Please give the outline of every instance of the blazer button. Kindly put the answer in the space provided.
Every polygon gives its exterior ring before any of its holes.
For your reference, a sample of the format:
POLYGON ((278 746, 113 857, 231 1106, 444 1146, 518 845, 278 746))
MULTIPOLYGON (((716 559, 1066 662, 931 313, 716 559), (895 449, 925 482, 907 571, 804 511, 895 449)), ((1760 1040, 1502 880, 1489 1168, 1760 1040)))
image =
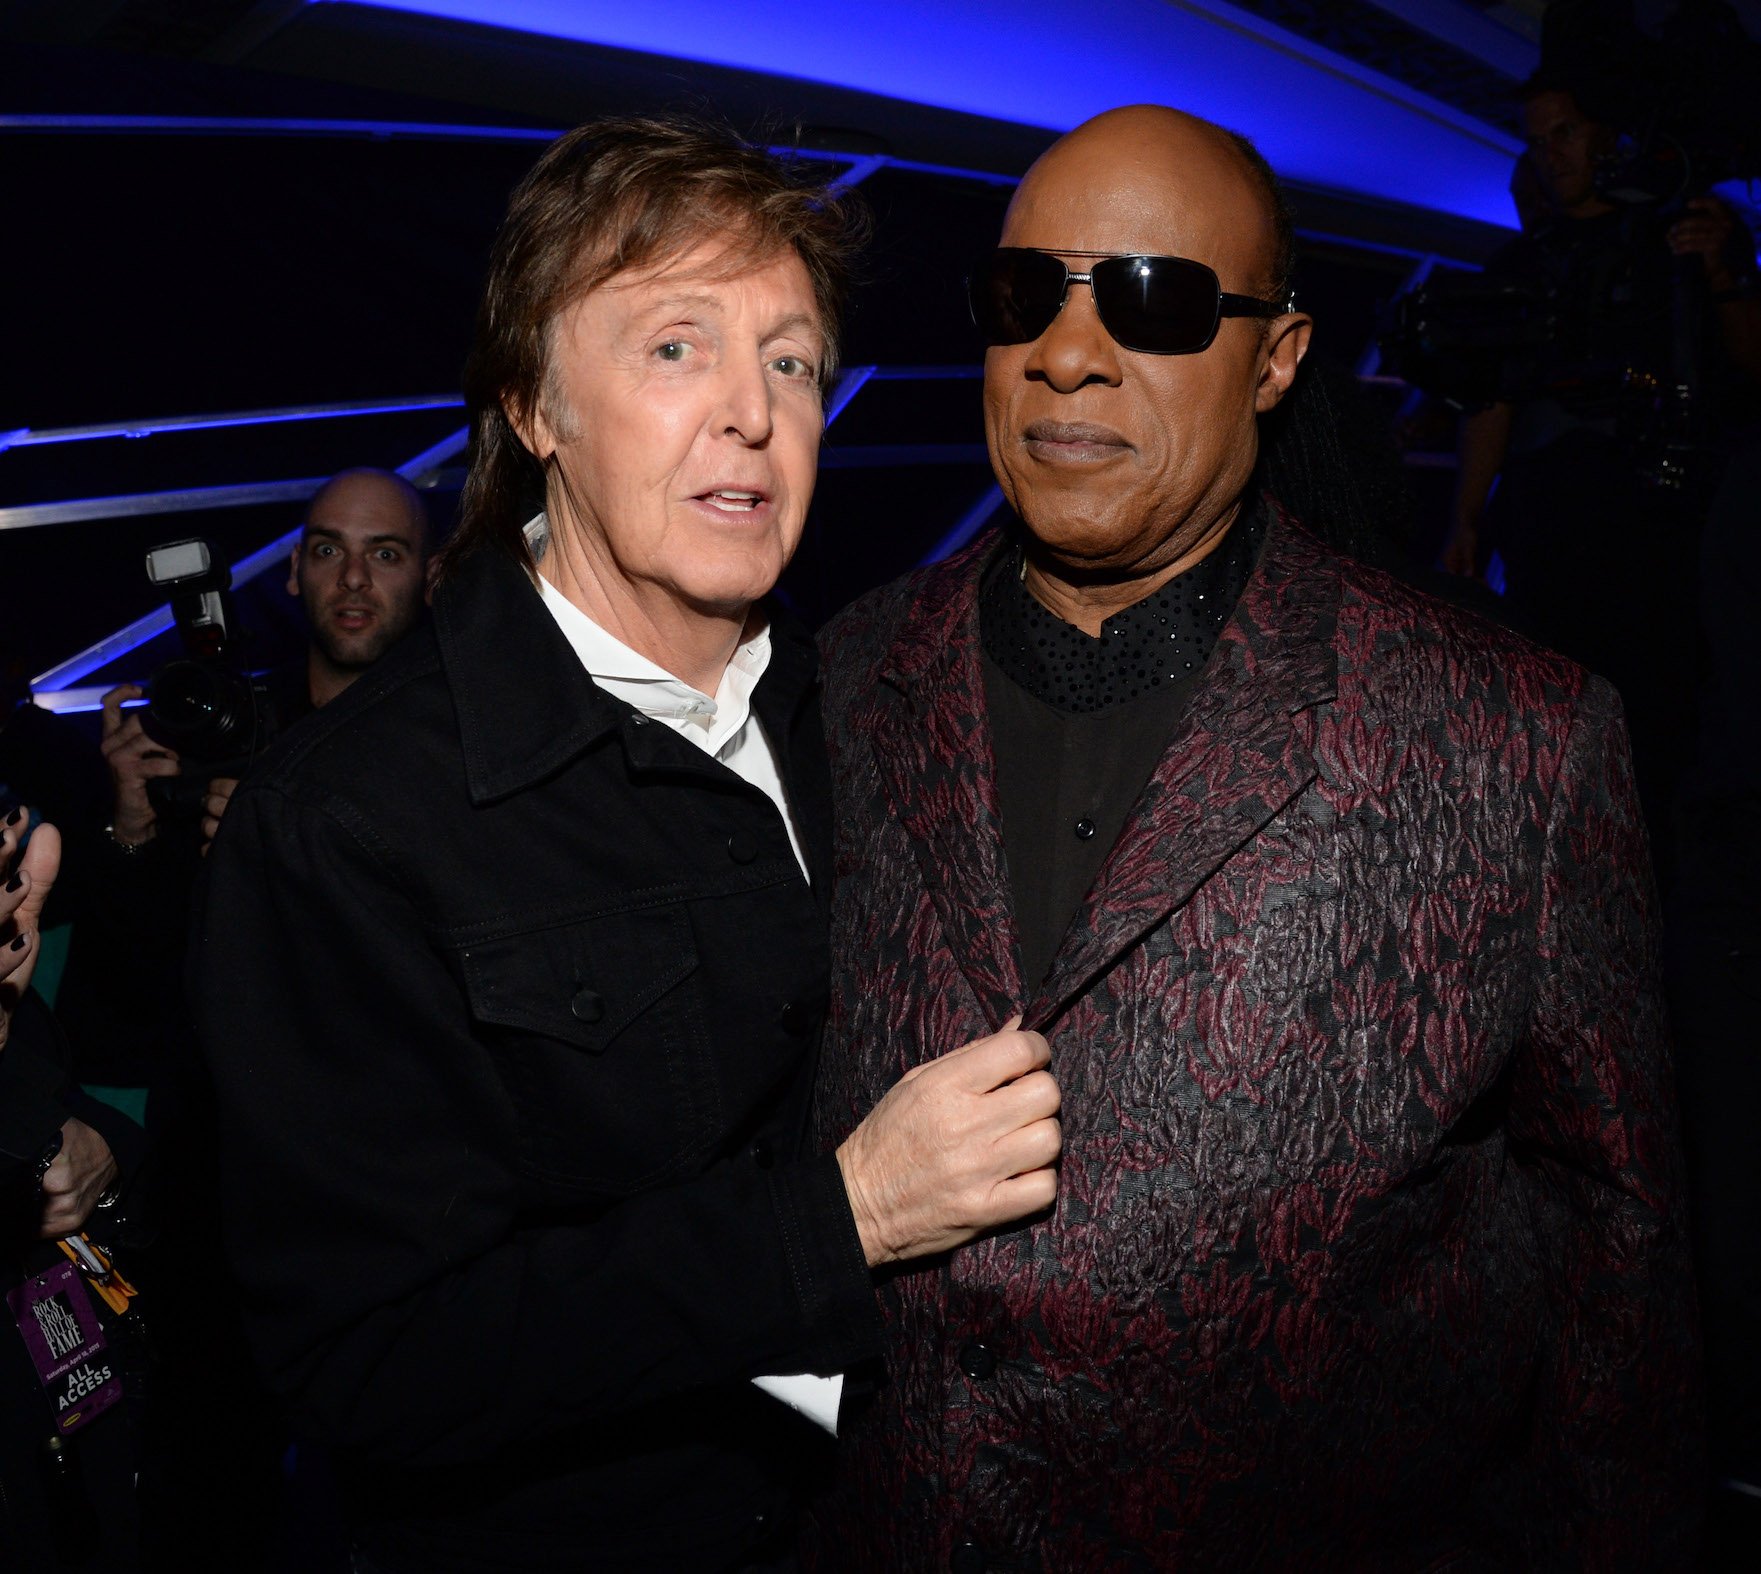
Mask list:
POLYGON ((964 1345, 959 1353, 959 1364, 963 1372, 974 1381, 983 1381, 992 1377, 996 1371, 997 1359, 993 1350, 981 1342, 973 1341, 964 1345))
POLYGON ((603 1017, 605 1008, 602 997, 597 993, 589 989, 582 989, 576 993, 571 1002, 571 1013, 578 1020, 586 1024, 598 1023, 603 1017))
POLYGON ((1096 829, 1094 822, 1090 819, 1085 817, 1078 820, 1074 826, 1074 834, 1080 840, 1086 841, 1094 836, 1096 829))
POLYGON ((770 1170, 775 1164, 775 1155, 772 1146, 768 1140, 761 1138, 755 1140, 750 1149, 750 1157, 755 1166, 763 1170, 770 1170))
POLYGON ((814 1024, 814 1015, 808 1007, 798 1002, 791 1001, 784 1006, 780 1015, 780 1022, 785 1031, 793 1035, 803 1035, 811 1031, 814 1024))
POLYGON ((988 1559, 983 1548, 974 1542, 966 1541, 953 1546, 949 1560, 950 1574, 984 1574, 988 1566, 988 1559))
POLYGON ((743 865, 751 863, 757 856, 758 852, 757 840, 751 832, 742 829, 734 832, 728 837, 727 850, 730 857, 735 863, 743 865))

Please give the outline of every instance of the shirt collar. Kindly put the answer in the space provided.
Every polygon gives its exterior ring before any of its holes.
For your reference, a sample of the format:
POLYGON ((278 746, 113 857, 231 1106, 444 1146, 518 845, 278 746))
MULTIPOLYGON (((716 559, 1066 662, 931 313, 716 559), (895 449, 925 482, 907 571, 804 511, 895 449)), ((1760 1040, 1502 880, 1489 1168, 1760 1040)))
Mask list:
POLYGON ((1265 510, 1250 501, 1221 544, 1192 567, 1135 604, 1107 619, 1097 638, 1060 619, 1033 596, 1021 578, 1023 558, 1019 549, 1001 555, 979 591, 980 636, 985 653, 1016 683, 1049 706, 1074 714, 1097 713, 1127 704, 1153 690, 1194 677, 1209 658, 1250 577, 1266 533, 1265 510))
POLYGON ((752 694, 770 661, 771 642, 768 624, 737 646, 713 697, 688 684, 616 638, 572 602, 545 577, 540 569, 549 542, 548 520, 542 511, 523 527, 535 563, 541 565, 535 580, 542 600, 596 685, 642 714, 667 725, 714 755, 739 734, 750 716, 752 694))

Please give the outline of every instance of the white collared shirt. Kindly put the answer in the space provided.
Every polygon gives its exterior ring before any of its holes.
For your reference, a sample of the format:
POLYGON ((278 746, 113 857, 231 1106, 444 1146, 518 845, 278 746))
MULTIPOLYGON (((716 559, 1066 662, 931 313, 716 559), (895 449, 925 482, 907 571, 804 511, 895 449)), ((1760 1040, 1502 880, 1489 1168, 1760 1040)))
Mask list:
MULTIPOLYGON (((777 756, 760 722, 751 713, 750 699, 772 656, 768 626, 738 645, 712 699, 613 637, 544 577, 541 567, 536 579, 540 597, 596 685, 644 715, 673 729, 768 795, 781 816, 802 875, 810 879, 799 835, 788 803, 777 756)), ((823 1378, 810 1373, 753 1378, 754 1384, 836 1436, 843 1376, 823 1378)), ((523 528, 535 561, 542 565, 549 536, 547 517, 541 512, 523 528)))
POLYGON ((768 796, 781 814, 798 865, 809 879, 803 847, 786 794, 776 753, 762 726, 752 717, 750 700, 771 659, 769 626, 739 644, 712 699, 617 639, 572 602, 542 574, 542 561, 548 542, 548 522, 541 512, 523 528, 540 570, 537 581, 541 598, 597 686, 697 745, 768 796))

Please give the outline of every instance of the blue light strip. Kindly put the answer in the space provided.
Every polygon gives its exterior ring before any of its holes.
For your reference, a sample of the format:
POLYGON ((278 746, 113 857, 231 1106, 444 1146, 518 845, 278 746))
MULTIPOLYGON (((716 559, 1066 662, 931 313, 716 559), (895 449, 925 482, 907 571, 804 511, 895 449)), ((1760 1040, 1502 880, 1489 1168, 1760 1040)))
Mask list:
POLYGON ((0 452, 13 448, 53 445, 113 438, 141 438, 164 434, 235 427, 245 427, 463 407, 463 397, 454 394, 414 397, 396 400, 362 401, 189 416, 161 417, 113 423, 52 429, 25 428, 0 433, 0 452))
MULTIPOLYGON (((162 605, 101 641, 32 680, 32 689, 51 691, 37 696, 39 704, 93 673, 153 640, 173 627, 170 605, 162 605)), ((232 568, 231 585, 236 590, 277 562, 287 558, 299 536, 298 527, 238 561, 232 568)))
POLYGON ((852 188, 892 162, 885 155, 874 155, 858 161, 828 184, 828 190, 835 195, 852 188))
POLYGON ((59 665, 35 677, 31 684, 36 701, 51 709, 61 709, 58 704, 50 703, 80 680, 168 631, 174 625, 169 605, 159 607, 59 665))
POLYGON ((841 373, 828 402, 823 425, 828 429, 837 419, 865 384, 876 375, 878 368, 872 365, 847 368, 841 373))
MULTIPOLYGON (((102 709, 102 697, 113 685, 103 684, 62 689, 57 691, 33 693, 32 703, 39 708, 61 715, 98 712, 102 709)), ((147 700, 123 701, 122 709, 130 711, 145 708, 147 700)))
POLYGON ((436 470, 446 462, 461 453, 469 444, 471 428, 467 425, 459 428, 440 441, 397 467, 396 473, 418 487, 436 470))
POLYGON ((1219 0, 1112 0, 1079 23, 1063 0, 839 0, 753 0, 731 7, 719 0, 645 0, 639 5, 586 5, 577 0, 374 0, 379 7, 839 86, 1001 121, 1063 131, 1107 107, 1143 102, 1175 105, 1251 135, 1274 167, 1288 179, 1511 227, 1507 180, 1520 147, 1516 139, 1434 98, 1219 0))
POLYGON ((930 550, 921 561, 920 567, 941 561, 967 545, 989 521, 1005 501, 1000 486, 993 484, 978 501, 930 550))

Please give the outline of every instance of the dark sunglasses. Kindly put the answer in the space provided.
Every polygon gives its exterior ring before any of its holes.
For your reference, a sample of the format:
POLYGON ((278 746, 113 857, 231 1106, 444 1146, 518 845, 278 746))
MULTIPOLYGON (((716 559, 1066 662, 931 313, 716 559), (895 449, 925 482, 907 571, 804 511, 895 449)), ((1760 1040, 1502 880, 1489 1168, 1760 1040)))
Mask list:
POLYGON ((1059 312, 1072 283, 1088 283, 1102 326, 1124 350, 1166 355, 1202 352, 1214 341, 1221 318, 1231 316, 1276 317, 1291 309, 1291 300, 1274 302, 1222 291, 1217 274, 1204 263, 1174 256, 1067 253, 1098 258, 1087 273, 1073 273, 1059 257, 1045 251, 1021 248, 997 248, 967 279, 972 320, 990 345, 1028 343, 1042 336, 1059 312))

